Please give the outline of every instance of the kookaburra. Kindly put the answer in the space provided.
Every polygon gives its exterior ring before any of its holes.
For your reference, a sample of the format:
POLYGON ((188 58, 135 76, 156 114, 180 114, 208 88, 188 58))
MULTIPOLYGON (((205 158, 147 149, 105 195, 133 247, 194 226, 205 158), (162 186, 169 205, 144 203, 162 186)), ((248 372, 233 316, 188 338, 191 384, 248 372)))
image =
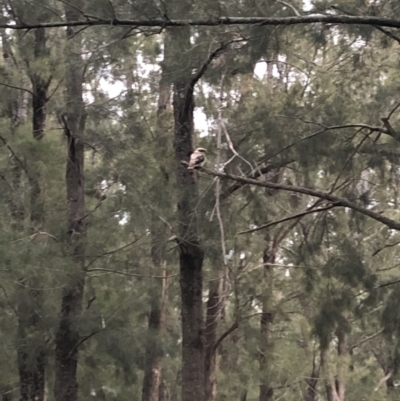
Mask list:
POLYGON ((187 168, 191 170, 200 167, 204 165, 206 161, 206 154, 207 150, 203 148, 198 148, 191 154, 189 163, 187 168))

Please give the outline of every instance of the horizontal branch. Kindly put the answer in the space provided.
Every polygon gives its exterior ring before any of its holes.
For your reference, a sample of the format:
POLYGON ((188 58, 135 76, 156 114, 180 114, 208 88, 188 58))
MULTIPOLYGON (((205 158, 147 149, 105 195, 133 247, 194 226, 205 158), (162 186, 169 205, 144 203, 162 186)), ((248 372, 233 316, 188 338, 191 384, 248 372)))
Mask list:
POLYGON ((70 26, 118 26, 141 27, 156 27, 160 28, 171 27, 194 26, 210 26, 233 25, 245 25, 284 26, 315 23, 338 24, 367 25, 396 28, 400 28, 400 20, 371 16, 330 15, 318 14, 311 14, 302 16, 282 17, 222 17, 210 19, 205 19, 195 20, 189 19, 179 20, 161 19, 139 20, 111 19, 102 19, 75 21, 48 22, 44 23, 22 24, 0 24, 0 28, 5 28, 17 30, 35 29, 42 28, 57 28, 70 26))
POLYGON ((367 216, 379 222, 396 231, 400 231, 400 222, 397 222, 378 213, 363 207, 347 199, 322 191, 313 189, 265 181, 260 181, 248 178, 212 171, 201 167, 200 170, 210 175, 228 179, 245 184, 248 184, 273 189, 299 193, 326 200, 330 202, 335 206, 340 206, 348 208, 367 216))

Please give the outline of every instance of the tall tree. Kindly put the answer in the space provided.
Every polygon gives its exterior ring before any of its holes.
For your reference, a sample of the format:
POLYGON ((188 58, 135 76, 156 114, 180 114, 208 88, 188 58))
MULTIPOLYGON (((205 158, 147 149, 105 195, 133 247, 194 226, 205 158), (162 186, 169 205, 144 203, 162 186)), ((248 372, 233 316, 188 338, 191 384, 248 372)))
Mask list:
MULTIPOLYGON (((146 346, 145 366, 142 391, 142 401, 158 401, 162 398, 163 388, 162 382, 163 334, 165 330, 167 291, 167 278, 157 280, 151 294, 149 320, 148 325, 148 340, 146 346)), ((164 59, 161 63, 161 74, 159 88, 156 123, 156 135, 163 144, 163 152, 167 148, 168 142, 165 133, 169 119, 171 94, 171 83, 168 74, 168 62, 165 58, 171 56, 171 43, 169 31, 166 31, 164 39, 164 59)), ((165 243, 167 235, 167 230, 166 223, 161 220, 158 214, 158 210, 153 209, 151 213, 151 231, 152 239, 151 254, 155 272, 157 276, 167 276, 166 248, 165 243)), ((153 206, 157 204, 157 198, 160 187, 166 189, 170 184, 167 170, 167 166, 161 164, 157 166, 157 179, 155 179, 154 190, 151 199, 153 206)), ((162 157, 156 159, 163 161, 162 157)))
MULTIPOLYGON (((204 401, 204 338, 202 293, 203 285, 203 277, 202 270, 204 254, 197 231, 198 227, 196 208, 196 202, 198 198, 198 173, 187 169, 181 162, 186 161, 194 149, 194 129, 193 124, 194 96, 194 86, 196 82, 191 75, 186 72, 175 75, 173 85, 174 131, 174 146, 175 152, 178 207, 179 236, 177 240, 180 248, 180 277, 181 299, 182 329, 182 401, 204 401)), ((182 55, 190 50, 190 28, 179 28, 170 32, 175 46, 175 52, 176 60, 182 60, 182 55)))
MULTIPOLYGON (((84 148, 82 136, 84 132, 86 115, 82 92, 83 79, 82 38, 77 28, 69 27, 66 33, 68 41, 66 55, 67 70, 66 75, 66 109, 61 118, 67 143, 67 150, 66 181, 68 210, 67 233, 67 246, 70 251, 71 257, 70 273, 63 289, 61 304, 60 321, 55 340, 55 373, 54 396, 56 401, 78 401, 78 381, 77 372, 79 348, 79 318, 82 311, 82 305, 85 282, 85 250, 86 234, 84 178, 84 148)), ((84 3, 82 0, 75 0, 65 5, 65 14, 68 21, 73 22, 80 19, 84 3)))

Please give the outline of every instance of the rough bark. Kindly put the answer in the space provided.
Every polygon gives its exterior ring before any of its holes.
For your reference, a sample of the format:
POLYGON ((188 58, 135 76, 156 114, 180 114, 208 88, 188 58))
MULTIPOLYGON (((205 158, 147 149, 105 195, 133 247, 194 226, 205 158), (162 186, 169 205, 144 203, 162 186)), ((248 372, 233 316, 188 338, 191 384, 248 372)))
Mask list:
MULTIPOLYGON (((68 246, 71 252, 71 268, 68 280, 65 284, 62 295, 60 321, 55 341, 55 373, 54 396, 56 401, 78 401, 78 383, 77 376, 79 331, 78 318, 81 313, 85 281, 84 265, 85 257, 85 241, 86 233, 84 187, 84 149, 82 141, 86 115, 82 96, 83 62, 81 55, 82 45, 81 35, 77 34, 76 29, 69 26, 67 30, 68 48, 66 52, 67 67, 66 80, 66 111, 62 118, 68 149, 66 171, 66 181, 68 212, 67 232, 68 236, 68 246)), ((83 0, 73 0, 68 2, 65 8, 66 17, 68 21, 77 21, 81 15, 79 10, 83 9, 83 0)))
POLYGON ((216 396, 216 351, 215 347, 217 339, 217 335, 218 323, 220 319, 223 304, 222 295, 223 278, 219 280, 210 282, 209 296, 208 296, 206 316, 205 333, 205 401, 214 401, 216 396))
MULTIPOLYGON (((35 139, 43 139, 46 117, 46 110, 45 110, 48 99, 47 91, 51 82, 51 77, 45 78, 39 73, 35 71, 30 73, 30 78, 32 85, 32 114, 33 134, 35 139)), ((35 36, 34 55, 35 61, 39 62, 48 55, 48 50, 46 44, 46 33, 44 29, 39 29, 34 32, 35 36)))
POLYGON ((271 364, 271 349, 272 345, 271 334, 271 324, 272 326, 274 316, 272 308, 272 267, 269 265, 274 263, 275 257, 268 244, 267 245, 263 253, 263 257, 265 280, 265 290, 264 288, 265 295, 262 301, 262 311, 260 321, 261 338, 260 347, 260 358, 259 360, 261 381, 259 395, 259 401, 270 401, 273 397, 273 389, 271 386, 270 379, 271 375, 269 371, 271 364))
MULTIPOLYGON (((174 143, 177 173, 178 219, 179 223, 180 271, 181 304, 182 326, 182 401, 204 401, 204 338, 202 292, 202 269, 204 254, 197 234, 196 213, 195 207, 198 196, 197 172, 188 170, 181 164, 181 160, 187 160, 193 149, 193 117, 194 103, 193 88, 190 77, 177 76, 174 80, 174 93, 173 97, 174 117, 174 143)), ((173 31, 173 38, 178 54, 185 54, 184 49, 190 48, 190 31, 184 27, 173 31)))

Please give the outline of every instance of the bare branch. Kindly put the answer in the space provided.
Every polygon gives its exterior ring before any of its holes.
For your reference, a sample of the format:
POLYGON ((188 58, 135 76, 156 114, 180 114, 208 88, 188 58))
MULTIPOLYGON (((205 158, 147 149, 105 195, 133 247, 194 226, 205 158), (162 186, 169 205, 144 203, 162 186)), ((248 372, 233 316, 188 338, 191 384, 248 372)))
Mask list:
POLYGON ((371 256, 375 256, 383 250, 388 248, 396 246, 400 244, 400 241, 396 241, 398 242, 391 244, 387 244, 373 252, 371 256))
POLYGON ((28 89, 20 87, 15 86, 1 82, 0 81, 0 86, 2 86, 14 89, 23 91, 28 93, 33 96, 33 92, 28 89))
POLYGON ((193 19, 174 20, 164 19, 134 20, 112 19, 104 19, 84 21, 75 21, 53 22, 29 24, 0 24, 0 28, 4 29, 23 30, 28 30, 42 28, 54 28, 80 26, 121 26, 144 27, 158 27, 162 28, 169 27, 200 26, 219 26, 224 25, 228 26, 237 25, 253 25, 257 24, 263 26, 287 26, 303 24, 321 23, 339 25, 365 25, 395 28, 400 28, 400 20, 373 16, 362 16, 319 14, 311 14, 309 15, 286 17, 222 17, 209 19, 191 20, 193 19))
MULTIPOLYGON (((227 266, 226 250, 225 237, 225 232, 224 225, 221 213, 220 205, 221 197, 221 180, 217 178, 215 189, 215 200, 216 198, 215 208, 220 230, 221 247, 223 264, 224 268, 228 267, 227 266)), ((222 116, 223 100, 223 86, 225 77, 223 73, 221 80, 220 98, 219 100, 218 115, 217 122, 218 126, 217 135, 217 158, 216 160, 218 166, 221 162, 221 148, 222 134, 223 120, 222 116)))
POLYGON ((387 118, 381 118, 381 120, 384 124, 387 130, 388 135, 389 135, 395 139, 395 140, 400 141, 400 137, 399 133, 396 132, 389 122, 389 119, 387 118))
POLYGON ((376 386, 374 390, 375 392, 379 390, 380 387, 390 379, 392 375, 392 371, 389 371, 379 382, 377 386, 376 386))
POLYGON ((210 54, 208 58, 198 71, 193 77, 189 85, 189 89, 193 90, 196 84, 204 74, 206 71, 208 67, 217 56, 226 49, 229 43, 227 44, 222 44, 215 50, 210 54))
POLYGON ((374 28, 385 34, 387 36, 394 40, 400 44, 400 37, 387 30, 383 28, 378 26, 374 26, 374 28))
POLYGON ((332 203, 336 206, 342 206, 353 210, 365 215, 379 222, 396 231, 400 231, 400 223, 386 217, 381 214, 365 208, 347 199, 325 192, 318 190, 290 185, 270 182, 263 182, 248 178, 212 171, 201 167, 199 170, 211 175, 236 181, 245 184, 255 185, 257 186, 292 192, 299 193, 326 200, 332 203))
POLYGON ((236 330, 239 326, 238 322, 236 321, 233 325, 222 334, 215 343, 214 348, 214 352, 216 351, 221 344, 232 332, 236 330))
MULTIPOLYGON (((248 178, 256 179, 257 178, 272 171, 272 170, 281 168, 286 166, 289 164, 294 162, 294 160, 284 160, 284 161, 274 164, 269 165, 262 168, 258 168, 256 172, 254 172, 254 174, 249 175, 248 178)), ((237 182, 226 189, 221 195, 221 200, 225 200, 228 197, 234 192, 241 188, 246 184, 237 182)))
POLYGON ((387 117, 387 121, 388 119, 389 121, 392 116, 397 110, 400 106, 400 102, 398 102, 395 107, 391 110, 387 117))

